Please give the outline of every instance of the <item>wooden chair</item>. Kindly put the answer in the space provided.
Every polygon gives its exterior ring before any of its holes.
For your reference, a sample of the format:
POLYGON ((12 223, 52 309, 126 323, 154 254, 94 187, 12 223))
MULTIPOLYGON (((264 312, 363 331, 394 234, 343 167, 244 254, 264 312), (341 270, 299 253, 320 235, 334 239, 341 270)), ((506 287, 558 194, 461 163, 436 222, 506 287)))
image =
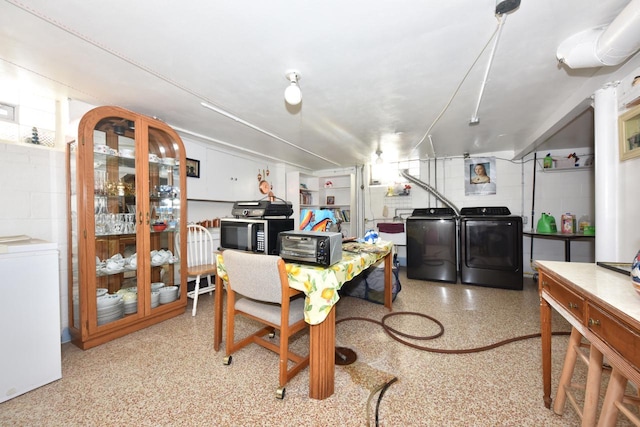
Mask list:
MULTIPOLYGON (((195 289, 187 293, 188 297, 193 299, 192 317, 196 315, 198 299, 199 295, 205 293, 211 294, 215 289, 215 285, 212 276, 216 274, 215 247, 214 249, 213 239, 209 231, 200 225, 190 224, 187 227, 186 255, 187 259, 187 274, 188 278, 195 277, 195 289), (208 277, 208 286, 200 288, 200 281, 203 276, 208 277)), ((180 245, 180 235, 176 232, 175 241, 175 247, 178 252, 180 245)))
POLYGON ((600 417, 598 423, 598 427, 611 427, 616 425, 617 417, 619 413, 623 414, 626 418, 636 426, 640 427, 640 418, 637 413, 631 411, 628 405, 634 405, 640 407, 640 399, 637 388, 635 396, 625 395, 625 392, 628 380, 621 371, 614 366, 612 370, 604 400, 600 417))
POLYGON ((623 414, 635 425, 640 427, 640 418, 627 408, 626 404, 640 405, 640 400, 638 396, 624 395, 628 380, 615 367, 612 369, 603 365, 603 354, 594 346, 584 340, 582 335, 573 327, 571 334, 554 404, 553 409, 556 414, 562 415, 567 398, 581 420, 581 426, 586 427, 596 426, 596 419, 599 426, 608 427, 614 426, 619 412, 623 414), (579 384, 572 381, 576 360, 580 360, 588 365, 588 370, 586 384, 579 384), (607 389, 600 416, 597 419, 597 411, 600 394, 601 382, 603 373, 611 373, 608 383, 607 389), (577 389, 584 390, 584 396, 582 409, 574 391, 577 389))
POLYGON ((309 364, 309 356, 302 356, 289 351, 289 337, 307 327, 304 317, 304 298, 294 298, 302 293, 289 287, 285 264, 279 256, 254 254, 242 251, 226 250, 222 253, 228 278, 227 287, 226 350, 225 365, 231 364, 233 353, 251 343, 255 343, 279 354, 279 387, 276 392, 276 398, 284 399, 286 383, 309 364), (235 342, 234 333, 234 321, 236 315, 241 315, 267 325, 254 333, 235 342), (280 332, 279 346, 263 338, 267 333, 272 338, 276 329, 280 332), (289 361, 294 363, 289 369, 289 361))
POLYGON ((572 328, 568 346, 555 400, 554 401, 553 409, 556 414, 562 415, 567 398, 582 422, 581 426, 595 426, 598 403, 600 395, 600 389, 603 370, 603 354, 589 343, 583 341, 583 337, 577 329, 572 328), (584 362, 588 367, 586 384, 577 384, 572 381, 576 360, 584 362), (584 390, 584 399, 582 408, 574 392, 577 389, 584 390))

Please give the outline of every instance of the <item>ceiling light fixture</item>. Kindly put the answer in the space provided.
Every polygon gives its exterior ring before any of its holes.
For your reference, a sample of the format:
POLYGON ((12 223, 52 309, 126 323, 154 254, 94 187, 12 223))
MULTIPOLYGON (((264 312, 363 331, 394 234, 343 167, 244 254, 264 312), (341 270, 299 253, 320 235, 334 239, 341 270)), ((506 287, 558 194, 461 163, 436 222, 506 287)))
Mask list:
POLYGON ((381 156, 382 152, 380 149, 376 149, 378 150, 374 153, 377 155, 376 164, 380 165, 380 164, 384 163, 384 161, 381 156))
POLYGON ((288 71, 285 75, 286 79, 290 81, 290 85, 285 89, 284 96, 286 102, 291 105, 299 105, 302 99, 301 90, 298 84, 298 80, 300 79, 299 73, 296 71, 288 71))
POLYGON ((496 5, 495 14, 499 15, 510 12, 514 10, 520 6, 521 0, 497 0, 496 5))

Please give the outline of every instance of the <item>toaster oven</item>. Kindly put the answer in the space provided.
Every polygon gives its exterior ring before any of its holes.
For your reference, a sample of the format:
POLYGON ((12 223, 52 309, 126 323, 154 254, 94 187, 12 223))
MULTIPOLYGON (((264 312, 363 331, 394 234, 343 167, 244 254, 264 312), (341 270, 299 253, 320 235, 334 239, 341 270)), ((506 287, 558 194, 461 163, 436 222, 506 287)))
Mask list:
POLYGON ((281 258, 288 261, 313 264, 323 266, 329 266, 339 262, 342 258, 342 234, 337 232, 301 231, 284 231, 279 233, 278 238, 281 258))

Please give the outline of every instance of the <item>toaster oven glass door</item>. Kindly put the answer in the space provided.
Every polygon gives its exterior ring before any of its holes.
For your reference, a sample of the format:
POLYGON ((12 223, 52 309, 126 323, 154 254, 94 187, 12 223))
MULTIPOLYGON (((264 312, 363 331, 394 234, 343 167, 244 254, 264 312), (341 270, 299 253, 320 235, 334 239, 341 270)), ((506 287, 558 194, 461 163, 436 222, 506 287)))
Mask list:
POLYGON ((314 238, 299 236, 285 236, 282 240, 281 254, 314 260, 316 255, 316 248, 317 240, 314 238))

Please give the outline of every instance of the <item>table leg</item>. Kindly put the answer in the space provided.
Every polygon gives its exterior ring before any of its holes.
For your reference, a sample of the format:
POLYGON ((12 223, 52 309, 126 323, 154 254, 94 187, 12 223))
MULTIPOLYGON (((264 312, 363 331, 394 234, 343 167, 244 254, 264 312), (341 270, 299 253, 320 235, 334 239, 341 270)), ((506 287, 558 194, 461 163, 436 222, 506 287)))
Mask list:
POLYGON ((315 399, 321 400, 329 397, 334 393, 335 361, 335 307, 333 307, 323 322, 315 325, 310 325, 310 352, 309 375, 309 397, 315 399))
POLYGON ((384 269, 384 304, 387 309, 392 310, 392 289, 393 285, 392 278, 392 251, 391 251, 385 256, 384 261, 385 266, 384 269))
POLYGON ((551 308, 541 294, 540 301, 541 340, 542 356, 543 395, 544 403, 545 407, 551 408, 551 327, 551 308))
POLYGON ((569 239, 566 239, 565 242, 565 262, 570 262, 571 257, 570 252, 570 245, 571 243, 569 239))
POLYGON ((217 273, 215 277, 214 308, 214 350, 219 352, 222 336, 222 322, 223 316, 222 309, 222 296, 224 289, 223 281, 217 273))

